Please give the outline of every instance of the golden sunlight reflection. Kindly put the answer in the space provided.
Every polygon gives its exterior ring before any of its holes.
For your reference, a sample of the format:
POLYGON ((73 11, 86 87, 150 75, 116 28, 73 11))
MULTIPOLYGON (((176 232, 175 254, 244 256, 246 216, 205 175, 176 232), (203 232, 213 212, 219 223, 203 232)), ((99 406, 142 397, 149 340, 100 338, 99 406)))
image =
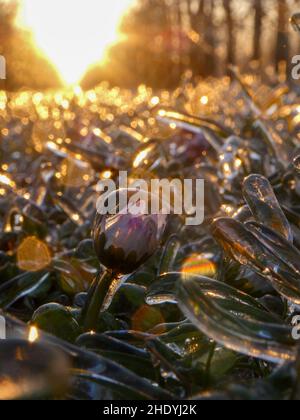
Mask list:
POLYGON ((11 188, 15 187, 15 185, 14 181, 11 180, 8 176, 4 174, 0 174, 0 184, 11 187, 13 187, 11 188))
POLYGON ((119 28, 120 20, 129 7, 133 4, 134 0, 114 0, 110 2, 98 0, 78 0, 74 1, 68 0, 22 0, 18 24, 33 31, 37 45, 42 51, 55 65, 64 81, 69 84, 74 84, 82 78, 89 65, 93 64, 104 58, 107 47, 120 38, 119 28))
POLYGON ((39 338, 39 334, 38 330, 35 326, 31 326, 29 332, 28 337, 28 341, 31 343, 35 343, 39 338))

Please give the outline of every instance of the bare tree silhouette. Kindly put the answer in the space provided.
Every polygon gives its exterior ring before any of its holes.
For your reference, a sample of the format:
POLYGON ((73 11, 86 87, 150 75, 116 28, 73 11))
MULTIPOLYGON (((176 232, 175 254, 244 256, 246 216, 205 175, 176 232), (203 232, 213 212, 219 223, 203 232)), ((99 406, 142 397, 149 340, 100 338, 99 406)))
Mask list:
POLYGON ((254 32, 253 53, 253 59, 258 62, 261 67, 262 41, 262 34, 263 26, 264 12, 262 2, 262 0, 254 0, 255 17, 254 18, 254 32))
POLYGON ((280 70, 281 63, 289 63, 289 30, 288 26, 289 22, 289 8, 287 0, 278 0, 277 3, 278 18, 277 39, 275 55, 275 61, 277 66, 277 70, 280 70))

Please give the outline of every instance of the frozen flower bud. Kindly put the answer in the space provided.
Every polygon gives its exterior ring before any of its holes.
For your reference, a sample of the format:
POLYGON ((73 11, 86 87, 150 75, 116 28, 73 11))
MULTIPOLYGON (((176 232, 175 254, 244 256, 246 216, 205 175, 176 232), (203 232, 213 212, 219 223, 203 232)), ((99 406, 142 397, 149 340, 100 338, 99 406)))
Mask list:
POLYGON ((110 214, 104 214, 98 211, 95 222, 93 235, 94 239, 95 249, 100 262, 109 269, 121 274, 128 274, 134 272, 154 254, 159 247, 165 228, 167 220, 167 216, 163 214, 150 214, 151 208, 150 199, 157 199, 146 192, 139 192, 136 190, 120 190, 112 193, 106 200, 111 202, 114 209, 110 208, 110 214))

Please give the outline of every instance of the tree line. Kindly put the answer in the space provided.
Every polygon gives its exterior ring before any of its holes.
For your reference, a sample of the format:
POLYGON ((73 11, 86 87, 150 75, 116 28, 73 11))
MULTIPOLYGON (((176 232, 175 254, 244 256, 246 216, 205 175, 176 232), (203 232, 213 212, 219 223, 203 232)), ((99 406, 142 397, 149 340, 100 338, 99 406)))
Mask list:
MULTIPOLYGON (((294 54, 300 54, 300 33, 294 32, 288 21, 293 13, 300 12, 300 0, 135 0, 135 4, 124 18, 120 29, 123 35, 119 42, 111 47, 105 64, 92 66, 83 81, 84 87, 89 87, 103 80, 108 80, 113 84, 130 87, 143 83, 157 87, 171 87, 177 85, 187 70, 191 70, 195 76, 224 76, 228 71, 229 65, 236 65, 243 71, 254 70, 269 78, 278 71, 284 75, 294 54)), ((5 88, 12 89, 22 87, 42 87, 57 86, 59 81, 54 69, 43 56, 38 54, 32 43, 32 34, 14 26, 14 21, 18 5, 21 0, 12 0, 8 2, 0 0, 0 53, 7 58, 9 78, 5 84, 5 88)))
MULTIPOLYGON (((161 87, 169 87, 177 84, 185 70, 191 69, 196 76, 221 76, 227 74, 229 65, 237 65, 242 71, 255 70, 267 78, 278 72, 289 75, 288 67, 293 55, 300 54, 300 34, 295 32, 289 22, 291 16, 300 10, 300 0, 140 0, 123 21, 122 30, 125 36, 122 42, 112 47, 109 54, 110 64, 109 70, 102 69, 103 78, 109 78, 117 84, 120 71, 122 75, 122 82, 129 85, 143 83, 161 87)), ((87 84, 92 83, 99 75, 99 67, 89 72, 85 80, 87 84)))

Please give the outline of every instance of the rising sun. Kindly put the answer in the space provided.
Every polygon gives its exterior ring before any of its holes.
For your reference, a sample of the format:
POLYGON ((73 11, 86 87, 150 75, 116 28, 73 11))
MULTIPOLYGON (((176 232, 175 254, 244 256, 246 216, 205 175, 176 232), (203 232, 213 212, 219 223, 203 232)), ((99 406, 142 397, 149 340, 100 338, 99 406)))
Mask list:
POLYGON ((119 36, 119 25, 122 17, 135 0, 34 0, 22 0, 18 23, 32 30, 35 38, 37 47, 53 62, 64 81, 69 84, 74 84, 80 80, 89 66, 104 58, 107 47, 117 40, 119 36))

